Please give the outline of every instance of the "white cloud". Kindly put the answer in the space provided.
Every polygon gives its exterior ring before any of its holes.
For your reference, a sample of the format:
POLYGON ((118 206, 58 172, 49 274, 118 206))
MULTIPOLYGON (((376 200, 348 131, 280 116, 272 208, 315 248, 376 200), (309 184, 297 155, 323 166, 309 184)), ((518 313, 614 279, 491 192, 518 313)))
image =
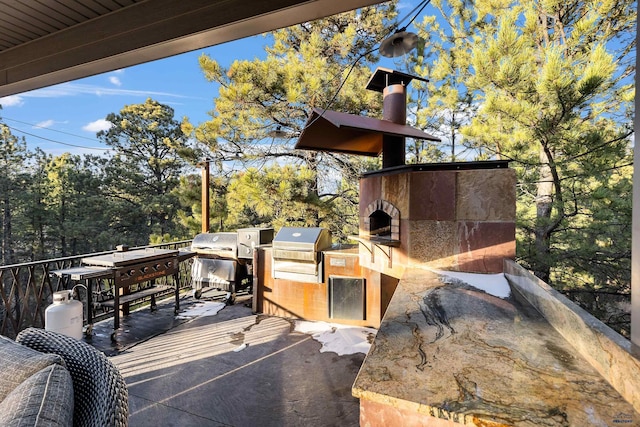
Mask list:
POLYGON ((120 86, 123 84, 117 76, 110 76, 109 79, 110 83, 111 83, 116 86, 120 86))
POLYGON ((178 94, 163 92, 138 90, 122 89, 111 87, 77 83, 64 83, 57 85, 31 91, 20 94, 21 97, 46 98, 54 98, 70 96, 85 95, 85 94, 103 96, 109 95, 118 96, 128 96, 132 95, 137 96, 162 96, 178 98, 188 98, 190 97, 178 94))
POLYGON ((21 96, 17 95, 11 95, 4 97, 0 98, 0 105, 3 107, 21 106, 24 102, 23 98, 21 96))
POLYGON ((399 11, 400 10, 408 9, 414 6, 412 5, 414 4, 410 3, 401 1, 396 5, 396 9, 399 11))
POLYGON ((86 125, 82 128, 83 130, 96 133, 100 131, 107 130, 112 126, 111 122, 106 121, 108 120, 103 119, 99 119, 99 120, 94 121, 86 125))
POLYGON ((33 128, 48 128, 54 125, 55 124, 54 120, 49 119, 38 123, 33 126, 33 128))

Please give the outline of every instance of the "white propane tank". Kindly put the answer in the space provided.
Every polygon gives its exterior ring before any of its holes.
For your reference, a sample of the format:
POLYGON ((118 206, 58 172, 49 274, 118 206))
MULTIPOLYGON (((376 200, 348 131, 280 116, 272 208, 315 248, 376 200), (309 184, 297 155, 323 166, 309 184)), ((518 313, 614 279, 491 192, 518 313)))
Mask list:
POLYGON ((71 299, 71 291, 64 291, 54 292, 53 297, 53 303, 45 311, 45 329, 51 331, 58 332, 77 339, 82 339, 83 315, 83 305, 80 301, 71 299))

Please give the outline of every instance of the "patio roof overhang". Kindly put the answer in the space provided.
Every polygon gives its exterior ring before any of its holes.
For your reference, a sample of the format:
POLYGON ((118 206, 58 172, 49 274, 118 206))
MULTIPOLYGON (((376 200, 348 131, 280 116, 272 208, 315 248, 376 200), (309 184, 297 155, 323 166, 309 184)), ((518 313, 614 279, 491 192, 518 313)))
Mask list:
POLYGON ((99 0, 65 0, 54 2, 18 2, 14 0, 0 0, 2 15, 0 22, 0 97, 16 94, 211 46, 378 3, 379 0, 230 0, 121 0, 116 2, 99 0))
POLYGON ((383 145, 383 139, 385 135, 435 141, 440 141, 440 139, 413 127, 399 124, 384 120, 374 118, 315 108, 307 122, 295 146, 296 149, 303 149, 321 151, 335 152, 368 156, 377 156, 381 154, 383 145))

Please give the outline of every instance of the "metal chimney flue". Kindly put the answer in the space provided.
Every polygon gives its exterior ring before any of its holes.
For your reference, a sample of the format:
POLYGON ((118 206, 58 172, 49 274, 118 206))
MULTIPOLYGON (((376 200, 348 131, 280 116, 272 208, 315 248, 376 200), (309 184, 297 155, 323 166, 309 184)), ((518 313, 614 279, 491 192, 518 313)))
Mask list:
MULTIPOLYGON (((426 82, 429 80, 423 78, 392 70, 378 67, 371 77, 366 87, 367 89, 383 93, 383 119, 397 124, 406 125, 406 115, 407 107, 406 103, 407 87, 411 80, 416 79, 426 82)), ((405 138, 402 136, 385 135, 383 136, 382 149, 382 163, 383 168, 387 168, 397 166, 401 166, 405 164, 405 138)))
POLYGON ((402 84, 394 84, 385 87, 383 90, 383 119, 400 124, 406 124, 406 86, 402 84))

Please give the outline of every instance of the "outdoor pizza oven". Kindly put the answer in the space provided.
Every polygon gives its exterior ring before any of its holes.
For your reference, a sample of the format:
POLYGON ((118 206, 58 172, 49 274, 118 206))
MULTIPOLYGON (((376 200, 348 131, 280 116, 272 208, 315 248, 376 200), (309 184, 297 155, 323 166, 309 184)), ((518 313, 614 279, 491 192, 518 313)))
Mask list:
POLYGON ((322 251, 328 249, 332 246, 332 238, 329 230, 317 227, 282 227, 273 240, 272 247, 272 269, 273 277, 277 279, 286 279, 303 282, 321 283, 323 279, 322 251))

